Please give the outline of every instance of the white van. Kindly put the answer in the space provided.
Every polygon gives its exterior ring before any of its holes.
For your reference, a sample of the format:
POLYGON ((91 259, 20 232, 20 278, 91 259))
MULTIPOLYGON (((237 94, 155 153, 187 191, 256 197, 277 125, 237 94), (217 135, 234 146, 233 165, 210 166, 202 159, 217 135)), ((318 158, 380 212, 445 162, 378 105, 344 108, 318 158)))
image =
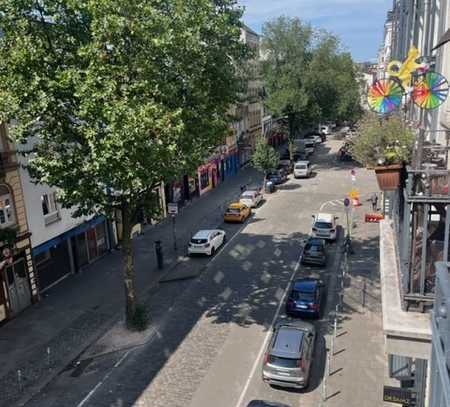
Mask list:
POLYGON ((310 162, 308 161, 299 161, 294 164, 294 176, 295 178, 306 177, 310 177, 312 172, 312 168, 310 162))

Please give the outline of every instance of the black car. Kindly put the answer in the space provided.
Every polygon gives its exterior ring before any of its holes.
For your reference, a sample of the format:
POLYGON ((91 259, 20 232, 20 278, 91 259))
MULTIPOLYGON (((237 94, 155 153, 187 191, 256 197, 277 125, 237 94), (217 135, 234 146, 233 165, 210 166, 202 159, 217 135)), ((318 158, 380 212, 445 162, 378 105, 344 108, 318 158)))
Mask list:
POLYGON ((287 180, 287 176, 284 171, 276 170, 275 171, 269 172, 267 175, 266 180, 271 182, 276 185, 282 184, 283 183, 287 180))
POLYGON ((288 405, 276 402, 272 402, 261 400, 253 400, 246 406, 249 407, 290 407, 288 405))
POLYGON ((320 317, 322 311, 324 307, 326 292, 324 283, 321 280, 313 278, 305 278, 294 281, 286 303, 286 314, 292 316, 305 316, 320 317))
MULTIPOLYGON (((304 160, 307 158, 305 153, 299 152, 297 151, 293 153, 293 162, 299 161, 300 160, 304 160)), ((290 156, 289 151, 285 151, 285 152, 281 154, 280 159, 282 161, 286 160, 290 160, 290 156)))
POLYGON ((302 260, 302 264, 312 264, 321 266, 325 266, 327 261, 326 247, 326 243, 324 239, 311 237, 306 243, 303 250, 302 260))

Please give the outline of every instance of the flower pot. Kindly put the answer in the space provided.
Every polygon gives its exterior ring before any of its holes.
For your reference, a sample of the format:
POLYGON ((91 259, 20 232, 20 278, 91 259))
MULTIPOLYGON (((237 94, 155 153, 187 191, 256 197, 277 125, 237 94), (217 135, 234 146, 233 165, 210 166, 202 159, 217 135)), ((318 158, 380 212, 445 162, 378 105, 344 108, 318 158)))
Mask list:
POLYGON ((400 183, 400 179, 401 169, 403 168, 403 164, 391 164, 393 165, 381 166, 375 166, 375 172, 377 179, 378 184, 380 189, 384 191, 389 190, 395 190, 399 187, 400 183))

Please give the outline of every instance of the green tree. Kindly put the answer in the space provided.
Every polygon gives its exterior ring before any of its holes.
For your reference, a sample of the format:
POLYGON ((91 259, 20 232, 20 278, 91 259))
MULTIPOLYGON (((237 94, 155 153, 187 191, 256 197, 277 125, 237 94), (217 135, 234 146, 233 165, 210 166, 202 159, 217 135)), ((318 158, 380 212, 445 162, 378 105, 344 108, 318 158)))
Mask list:
POLYGON ((262 31, 262 52, 264 56, 262 63, 262 70, 267 91, 266 104, 273 113, 280 116, 287 116, 288 138, 292 160, 293 150, 293 141, 298 131, 301 118, 309 114, 309 101, 306 88, 305 76, 312 54, 313 30, 308 24, 304 24, 297 18, 290 18, 282 16, 274 20, 264 23, 262 31))
POLYGON ((236 74, 236 68, 246 57, 246 48, 240 43, 240 18, 242 13, 233 0, 134 0, 130 1, 108 0, 49 0, 37 2, 33 0, 3 0, 0 15, 2 34, 0 41, 0 121, 9 122, 11 136, 19 142, 34 140, 34 148, 29 157, 29 170, 35 180, 57 187, 60 192, 58 199, 64 207, 76 207, 75 215, 102 213, 110 215, 117 209, 121 211, 123 227, 124 280, 127 322, 132 321, 137 305, 133 259, 133 248, 129 232, 143 209, 151 216, 157 208, 154 188, 163 180, 170 180, 196 168, 222 139, 228 126, 226 113, 242 86, 236 74))
POLYGON ((297 18, 280 17, 272 21, 267 22, 263 27, 263 38, 262 45, 264 58, 262 64, 267 91, 267 105, 275 114, 287 117, 286 123, 289 133, 289 143, 292 158, 293 139, 299 135, 300 131, 316 125, 321 121, 333 121, 346 120, 355 121, 361 113, 360 102, 360 92, 355 67, 350 55, 340 49, 339 38, 323 30, 313 29, 310 25, 303 23, 297 18))
POLYGON ((267 142, 262 136, 256 142, 255 150, 252 157, 252 163, 254 167, 264 173, 264 181, 263 185, 265 185, 266 176, 268 172, 277 168, 280 161, 280 157, 278 152, 271 146, 267 142))

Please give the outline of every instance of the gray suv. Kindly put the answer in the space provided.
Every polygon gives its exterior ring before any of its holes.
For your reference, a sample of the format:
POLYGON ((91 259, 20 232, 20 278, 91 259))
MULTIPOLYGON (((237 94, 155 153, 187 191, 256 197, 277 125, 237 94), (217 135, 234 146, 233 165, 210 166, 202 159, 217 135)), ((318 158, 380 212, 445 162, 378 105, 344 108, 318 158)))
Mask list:
POLYGON ((309 379, 314 351, 316 332, 313 325, 303 321, 284 321, 279 323, 274 327, 274 331, 265 354, 263 365, 262 374, 263 380, 268 384, 282 387, 297 388, 304 388, 308 386, 309 379))

